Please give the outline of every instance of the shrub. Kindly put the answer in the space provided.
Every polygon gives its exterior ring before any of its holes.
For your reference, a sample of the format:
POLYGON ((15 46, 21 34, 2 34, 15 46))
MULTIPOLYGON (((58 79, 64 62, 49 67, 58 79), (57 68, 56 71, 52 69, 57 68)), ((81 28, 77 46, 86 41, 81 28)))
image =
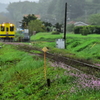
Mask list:
POLYGON ((100 26, 88 25, 90 26, 78 26, 74 27, 74 33, 77 34, 87 35, 88 34, 100 34, 100 26))
POLYGON ((74 27, 74 33, 76 34, 80 34, 80 30, 84 27, 82 26, 78 26, 74 27))
POLYGON ((100 34, 100 26, 95 26, 95 32, 96 34, 100 34))
POLYGON ((20 31, 16 32, 15 36, 14 41, 18 41, 18 42, 22 41, 22 40, 24 36, 25 35, 21 32, 23 31, 20 31))
POLYGON ((53 30, 52 34, 60 34, 60 32, 54 31, 53 30))
POLYGON ((90 32, 88 28, 89 27, 83 27, 80 31, 81 34, 84 35, 88 35, 90 32))

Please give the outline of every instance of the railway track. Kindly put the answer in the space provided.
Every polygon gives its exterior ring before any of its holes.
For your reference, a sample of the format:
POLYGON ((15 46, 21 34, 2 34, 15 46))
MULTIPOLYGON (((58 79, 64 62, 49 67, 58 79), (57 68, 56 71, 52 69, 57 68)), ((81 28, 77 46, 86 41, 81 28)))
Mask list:
POLYGON ((49 53, 47 53, 47 57, 48 55, 50 59, 50 56, 53 56, 53 58, 51 58, 57 61, 62 62, 70 66, 75 68, 88 74, 94 75, 99 78, 100 78, 100 67, 96 66, 95 65, 91 63, 92 64, 81 61, 73 59, 66 57, 60 56, 56 56, 49 53), (55 56, 55 57, 54 58, 54 56, 55 56), (56 59, 56 57, 57 57, 57 58, 56 59))
MULTIPOLYGON (((52 54, 48 52, 46 53, 46 57, 53 61, 65 63, 67 65, 75 68, 87 74, 95 75, 96 77, 100 78, 100 67, 97 66, 92 63, 84 61, 77 60, 63 56, 61 56, 57 54, 52 54)), ((31 54, 36 54, 33 52, 31 52, 35 50, 36 52, 36 50, 41 52, 39 53, 38 54, 38 55, 43 57, 43 55, 44 55, 42 50, 36 48, 30 45, 26 45, 21 43, 14 43, 10 42, 12 43, 8 43, 4 42, 7 44, 9 44, 18 45, 18 49, 21 50, 23 50, 31 54)))
MULTIPOLYGON (((100 78, 100 67, 97 66, 92 63, 83 61, 77 60, 63 56, 58 55, 56 54, 52 54, 48 52, 46 53, 46 57, 53 61, 60 62, 67 64, 69 66, 71 66, 79 70, 84 72, 85 73, 89 74, 94 75, 99 78, 100 78)), ((43 56, 43 51, 39 49, 35 48, 31 46, 22 46, 19 48, 23 48, 21 49, 32 54, 31 50, 36 50, 42 52, 37 55, 44 57, 43 56)))

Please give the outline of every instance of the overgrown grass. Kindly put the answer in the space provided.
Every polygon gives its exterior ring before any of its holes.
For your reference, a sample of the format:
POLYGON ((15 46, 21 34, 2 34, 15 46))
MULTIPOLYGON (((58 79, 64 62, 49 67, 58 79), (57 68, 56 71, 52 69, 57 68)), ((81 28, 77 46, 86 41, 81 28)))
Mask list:
POLYGON ((76 58, 89 60, 97 62, 100 62, 100 52, 99 54, 100 48, 100 40, 99 42, 100 35, 92 34, 94 35, 81 36, 83 35, 77 34, 67 33, 66 38, 67 36, 66 43, 66 49, 56 49, 56 39, 61 38, 63 37, 63 33, 62 33, 59 35, 53 35, 50 33, 40 33, 36 34, 37 35, 31 37, 31 40, 33 40, 33 46, 38 46, 36 47, 43 48, 45 46, 50 48, 50 52, 54 53, 52 52, 54 52, 66 55, 68 56, 68 55, 72 57, 76 57, 76 58), (52 40, 54 41, 49 41, 52 40))
POLYGON ((48 58, 47 61, 47 65, 46 63, 47 69, 47 73, 46 75, 49 80, 50 78, 51 83, 49 84, 52 86, 48 87, 47 84, 47 82, 44 77, 44 63, 43 59, 35 55, 29 55, 28 53, 17 50, 16 47, 9 45, 0 44, 2 47, 0 50, 0 100, 100 100, 100 90, 98 86, 99 86, 99 81, 95 80, 92 76, 85 75, 76 71, 68 66, 65 65, 59 62, 50 62, 48 58))
POLYGON ((44 41, 46 40, 51 41, 55 41, 55 39, 62 38, 63 36, 63 34, 62 33, 57 35, 56 33, 56 35, 51 33, 52 32, 48 33, 44 32, 46 33, 39 32, 41 33, 36 34, 38 35, 33 35, 31 38, 31 40, 37 40, 41 41, 39 40, 44 41))
POLYGON ((24 74, 24 71, 34 70, 32 69, 37 68, 41 65, 42 67, 43 65, 43 61, 41 60, 35 61, 37 60, 35 60, 30 56, 26 53, 25 52, 21 52, 17 50, 15 50, 15 48, 10 45, 7 46, 6 44, 2 49, 0 49, 1 54, 0 56, 1 74, 5 74, 1 77, 0 75, 1 79, 0 83, 5 82, 11 79, 12 76, 16 73, 20 74, 22 71, 24 74), (40 63, 37 63, 38 62, 40 63))

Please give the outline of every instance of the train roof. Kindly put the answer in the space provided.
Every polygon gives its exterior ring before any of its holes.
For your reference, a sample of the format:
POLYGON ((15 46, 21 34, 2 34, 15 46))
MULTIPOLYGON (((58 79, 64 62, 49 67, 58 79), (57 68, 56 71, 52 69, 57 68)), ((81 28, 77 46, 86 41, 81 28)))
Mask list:
POLYGON ((14 23, 6 22, 4 22, 2 23, 0 24, 12 24, 14 23))

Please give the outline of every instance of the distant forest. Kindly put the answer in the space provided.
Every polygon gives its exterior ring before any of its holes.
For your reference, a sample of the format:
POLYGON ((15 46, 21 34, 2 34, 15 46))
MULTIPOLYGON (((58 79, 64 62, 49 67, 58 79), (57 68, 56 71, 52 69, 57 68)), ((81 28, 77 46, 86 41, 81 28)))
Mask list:
MULTIPOLYGON (((0 22, 6 21, 10 21, 15 23, 17 26, 19 23, 19 21, 21 21, 24 15, 32 14, 39 15, 41 16, 41 20, 47 22, 49 22, 53 24, 57 23, 57 22, 62 24, 64 21, 64 15, 65 5, 66 1, 68 5, 67 8, 67 18, 68 16, 67 20, 70 21, 81 21, 85 22, 89 21, 87 20, 89 16, 95 14, 100 13, 100 0, 39 0, 39 2, 38 3, 34 2, 24 1, 25 2, 18 1, 20 2, 14 2, 9 4, 6 9, 9 12, 1 12, 0 15, 0 22)), ((0 6, 2 5, 1 3, 0 6)))

